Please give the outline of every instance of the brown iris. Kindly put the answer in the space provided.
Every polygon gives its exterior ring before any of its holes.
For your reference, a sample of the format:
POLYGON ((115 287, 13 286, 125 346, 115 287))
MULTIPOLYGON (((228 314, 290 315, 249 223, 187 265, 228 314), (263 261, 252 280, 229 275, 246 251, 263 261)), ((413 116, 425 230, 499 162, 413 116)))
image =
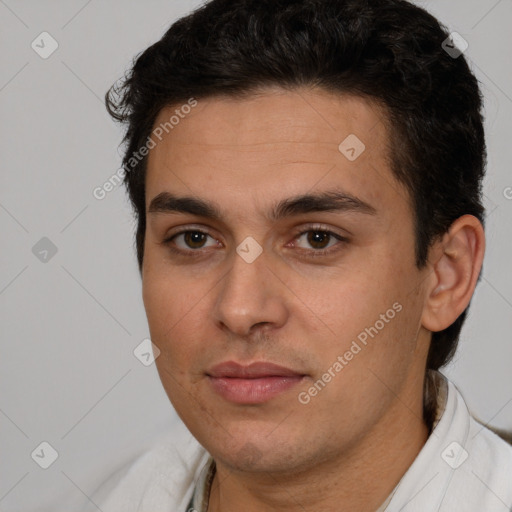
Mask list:
POLYGON ((187 245, 192 248, 201 248, 206 240, 206 234, 199 232, 189 231, 191 232, 184 233, 184 240, 187 245))
POLYGON ((330 234, 325 232, 319 231, 310 231, 307 235, 307 239, 309 244, 314 248, 321 249, 325 248, 330 240, 330 234), (316 245, 320 243, 320 246, 316 245))

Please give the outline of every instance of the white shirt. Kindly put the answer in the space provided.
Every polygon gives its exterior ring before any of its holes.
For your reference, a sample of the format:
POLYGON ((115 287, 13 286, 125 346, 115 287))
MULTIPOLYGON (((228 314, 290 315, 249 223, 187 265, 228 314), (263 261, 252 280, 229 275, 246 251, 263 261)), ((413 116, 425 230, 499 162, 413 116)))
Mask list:
MULTIPOLYGON (((436 380, 438 387, 436 418, 432 432, 418 455, 392 493, 376 512, 512 512, 512 447, 488 429, 479 423, 471 416, 462 396, 453 383, 437 372, 430 372, 430 377, 436 380)), ((206 512, 210 485, 214 472, 213 459, 188 431, 177 433, 170 433, 160 440, 133 464, 107 484, 111 491, 100 507, 103 512, 188 512, 191 505, 196 512, 206 512)))

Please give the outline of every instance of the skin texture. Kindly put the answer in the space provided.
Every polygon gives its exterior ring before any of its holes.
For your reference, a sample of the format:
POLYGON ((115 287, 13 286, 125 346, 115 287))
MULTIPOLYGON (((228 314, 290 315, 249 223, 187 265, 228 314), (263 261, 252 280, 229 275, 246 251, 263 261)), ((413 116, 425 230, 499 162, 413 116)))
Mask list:
MULTIPOLYGON (((432 331, 447 328, 470 302, 484 253, 484 231, 476 218, 467 215, 457 220, 449 232, 432 246, 427 267, 419 271, 414 262, 413 212, 406 189, 395 180, 389 167, 388 136, 384 111, 369 99, 331 94, 321 90, 267 88, 245 99, 218 97, 204 99, 149 151, 146 185, 147 224, 143 270, 143 296, 152 340, 162 353, 155 361, 164 387, 172 403, 189 430, 216 460, 217 466, 208 512, 301 510, 375 511, 397 484, 426 441, 429 432, 422 418, 422 396, 426 359, 432 331), (266 360, 305 374, 304 381, 263 404, 231 404, 214 391, 206 374, 213 365, 232 360, 245 365, 266 360), (270 221, 269 212, 278 201, 299 195, 336 189, 356 196, 377 210, 374 215, 351 211, 311 212, 270 221), (306 405, 298 400, 299 392, 307 392, 349 348, 360 333, 372 326, 397 302, 402 308, 306 405), (215 204, 223 216, 218 220, 182 213, 148 212, 151 200, 165 190, 179 196, 193 196, 215 204), (354 133, 367 147, 353 162, 338 150, 339 143, 354 133), (235 250, 250 235, 264 250, 254 262, 248 264, 235 250), (315 239, 301 232, 331 231, 347 240, 315 239), (204 241, 180 236, 168 241, 179 230, 206 231, 204 241), (326 248, 335 251, 328 255, 314 254, 326 248), (185 251, 181 256, 172 252, 172 247, 185 251)), ((161 110, 155 126, 172 116, 175 106, 161 110)))

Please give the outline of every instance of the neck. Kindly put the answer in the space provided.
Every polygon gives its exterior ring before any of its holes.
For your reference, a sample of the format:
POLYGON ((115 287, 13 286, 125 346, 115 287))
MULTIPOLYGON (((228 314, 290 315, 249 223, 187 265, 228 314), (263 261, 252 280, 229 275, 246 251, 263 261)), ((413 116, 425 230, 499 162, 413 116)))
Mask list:
POLYGON ((377 424, 348 449, 341 452, 307 470, 291 474, 235 472, 218 461, 216 473, 212 483, 208 512, 227 512, 243 510, 247 512, 270 512, 286 510, 290 512, 309 510, 336 510, 340 512, 375 512, 389 496, 425 444, 429 434, 429 429, 423 418, 423 396, 408 397, 397 395, 391 406, 377 424))

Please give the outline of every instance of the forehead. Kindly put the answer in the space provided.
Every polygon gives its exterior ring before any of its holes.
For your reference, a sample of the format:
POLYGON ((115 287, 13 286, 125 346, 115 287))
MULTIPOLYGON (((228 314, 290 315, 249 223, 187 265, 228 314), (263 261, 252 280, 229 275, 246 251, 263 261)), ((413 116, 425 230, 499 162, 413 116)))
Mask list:
MULTIPOLYGON (((258 143, 292 141, 336 143, 348 131, 359 131, 363 137, 380 125, 372 136, 377 135, 378 139, 387 137, 387 129, 384 125, 386 114, 384 108, 372 99, 348 94, 334 94, 321 89, 299 88, 292 90, 285 90, 278 87, 266 87, 253 92, 242 98, 227 96, 214 96, 199 100, 197 105, 179 120, 179 125, 172 127, 175 143, 183 143, 192 135, 187 129, 191 123, 184 120, 200 119, 194 125, 195 139, 200 139, 203 143, 212 145, 229 143, 240 145, 258 143)), ((180 104, 162 108, 153 126, 162 125, 172 117, 176 110, 180 110, 180 104)))
MULTIPOLYGON (((266 88, 244 99, 222 96, 203 99, 186 115, 182 114, 179 122, 158 137, 152 136, 157 145, 149 152, 146 182, 147 201, 164 190, 207 197, 229 204, 229 199, 249 195, 263 202, 266 197, 281 197, 301 194, 316 188, 341 188, 378 207, 387 201, 396 201, 396 194, 407 201, 407 194, 391 173, 389 161, 389 137, 384 109, 369 99, 348 95, 335 95, 322 90, 303 89, 288 91, 277 88, 266 88)), ((164 125, 180 106, 162 108, 155 122, 154 129, 164 125)))

